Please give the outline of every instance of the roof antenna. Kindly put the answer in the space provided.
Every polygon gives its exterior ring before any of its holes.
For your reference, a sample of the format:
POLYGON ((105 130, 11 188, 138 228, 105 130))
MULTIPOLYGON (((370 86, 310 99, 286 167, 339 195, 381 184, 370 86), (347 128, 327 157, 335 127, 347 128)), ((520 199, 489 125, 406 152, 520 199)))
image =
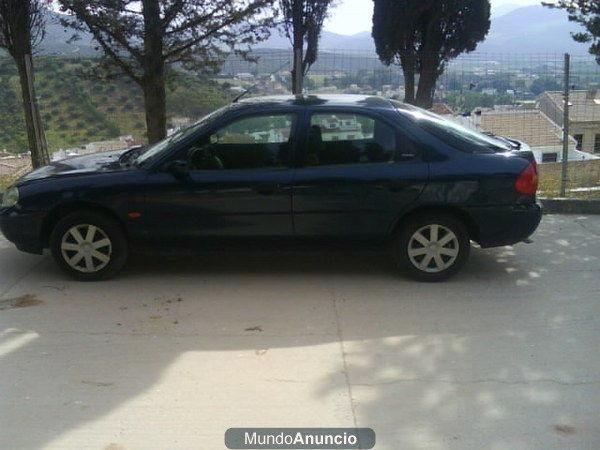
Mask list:
MULTIPOLYGON (((257 87, 260 82, 260 80, 249 87, 237 96, 232 100, 232 103, 236 103, 246 95, 252 91, 257 87)), ((268 74, 269 77, 280 71, 283 67, 290 64, 289 60, 282 64, 275 70, 268 74)))

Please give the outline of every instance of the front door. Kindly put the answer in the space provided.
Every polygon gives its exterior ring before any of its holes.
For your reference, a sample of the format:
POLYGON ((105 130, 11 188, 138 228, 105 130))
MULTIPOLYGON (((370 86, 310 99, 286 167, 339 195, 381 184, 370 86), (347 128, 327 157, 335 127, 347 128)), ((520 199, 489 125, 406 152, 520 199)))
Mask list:
POLYGON ((165 170, 150 174, 146 199, 147 211, 145 224, 149 237, 194 237, 225 236, 229 237, 274 236, 291 236, 293 232, 291 209, 291 187, 293 172, 291 165, 296 117, 292 114, 262 114, 238 118, 184 149, 178 158, 184 158, 188 170, 178 177, 165 170))

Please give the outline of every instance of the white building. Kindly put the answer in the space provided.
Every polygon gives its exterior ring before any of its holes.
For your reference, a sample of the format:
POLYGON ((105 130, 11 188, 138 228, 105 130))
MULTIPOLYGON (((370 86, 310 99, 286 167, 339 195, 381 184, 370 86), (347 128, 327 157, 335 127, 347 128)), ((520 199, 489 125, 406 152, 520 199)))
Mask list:
POLYGON ((245 72, 240 72, 242 73, 237 73, 235 76, 236 79, 244 81, 251 81, 255 78, 253 74, 245 72))
POLYGON ((318 125, 322 128, 322 137, 323 141, 355 140, 359 140, 367 138, 363 132, 361 123, 357 120, 356 116, 347 116, 339 117, 335 115, 323 117, 318 125))
POLYGON ((274 128, 267 131, 256 132, 248 133, 256 143, 281 143, 287 141, 287 137, 285 137, 281 130, 274 128))

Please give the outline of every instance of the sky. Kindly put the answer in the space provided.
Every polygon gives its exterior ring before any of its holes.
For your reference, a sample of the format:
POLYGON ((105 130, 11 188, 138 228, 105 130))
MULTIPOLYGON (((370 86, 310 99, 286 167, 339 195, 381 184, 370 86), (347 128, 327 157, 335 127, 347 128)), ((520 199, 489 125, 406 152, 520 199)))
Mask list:
MULTIPOLYGON (((371 30, 373 4, 373 0, 338 0, 338 5, 332 12, 331 16, 325 26, 325 30, 341 34, 350 35, 365 31, 371 30)), ((492 8, 495 8, 506 5, 515 5, 526 6, 534 4, 540 4, 542 0, 492 0, 492 8)))

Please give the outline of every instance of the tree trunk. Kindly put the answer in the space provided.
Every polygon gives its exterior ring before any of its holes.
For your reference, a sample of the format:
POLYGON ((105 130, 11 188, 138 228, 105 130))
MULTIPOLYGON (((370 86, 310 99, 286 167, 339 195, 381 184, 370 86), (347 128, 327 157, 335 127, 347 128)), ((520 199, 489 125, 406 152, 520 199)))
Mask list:
POLYGON ((142 89, 144 94, 147 134, 149 144, 153 144, 162 140, 167 136, 166 92, 164 75, 162 73, 158 74, 152 74, 144 78, 142 89))
POLYGON ((441 24, 441 17, 443 14, 443 8, 431 12, 432 16, 426 22, 426 26, 422 32, 421 45, 418 53, 419 63, 419 85, 416 97, 416 105, 428 109, 432 107, 435 88, 440 73, 440 63, 441 51, 443 43, 443 34, 441 24))
POLYGON ((415 104, 421 108, 430 109, 433 105, 433 98, 437 79, 437 75, 427 72, 421 74, 419 81, 419 85, 416 97, 415 104))
POLYGON ((167 133, 166 94, 165 65, 163 57, 164 41, 164 31, 161 21, 159 0, 142 0, 142 6, 144 21, 144 47, 145 52, 144 73, 141 83, 144 94, 147 134, 149 144, 153 144, 165 138, 167 133))
POLYGON ((401 58, 401 63, 403 72, 405 89, 405 95, 404 102, 410 104, 415 104, 415 57, 406 56, 401 58))
POLYGON ((433 99, 436 85, 439 74, 439 65, 437 58, 426 56, 421 59, 421 66, 418 89, 415 104, 420 107, 427 109, 431 108, 433 105, 433 99))
POLYGON ((35 168, 49 164, 49 158, 46 140, 40 113, 35 92, 33 76, 33 69, 30 55, 24 54, 14 56, 18 71, 25 117, 26 128, 31 155, 32 167, 35 168))
POLYGON ((292 7, 293 41, 293 59, 294 57, 292 73, 292 92, 296 95, 301 95, 303 91, 303 81, 304 75, 303 66, 304 44, 304 31, 303 2, 300 0, 294 0, 292 7))

